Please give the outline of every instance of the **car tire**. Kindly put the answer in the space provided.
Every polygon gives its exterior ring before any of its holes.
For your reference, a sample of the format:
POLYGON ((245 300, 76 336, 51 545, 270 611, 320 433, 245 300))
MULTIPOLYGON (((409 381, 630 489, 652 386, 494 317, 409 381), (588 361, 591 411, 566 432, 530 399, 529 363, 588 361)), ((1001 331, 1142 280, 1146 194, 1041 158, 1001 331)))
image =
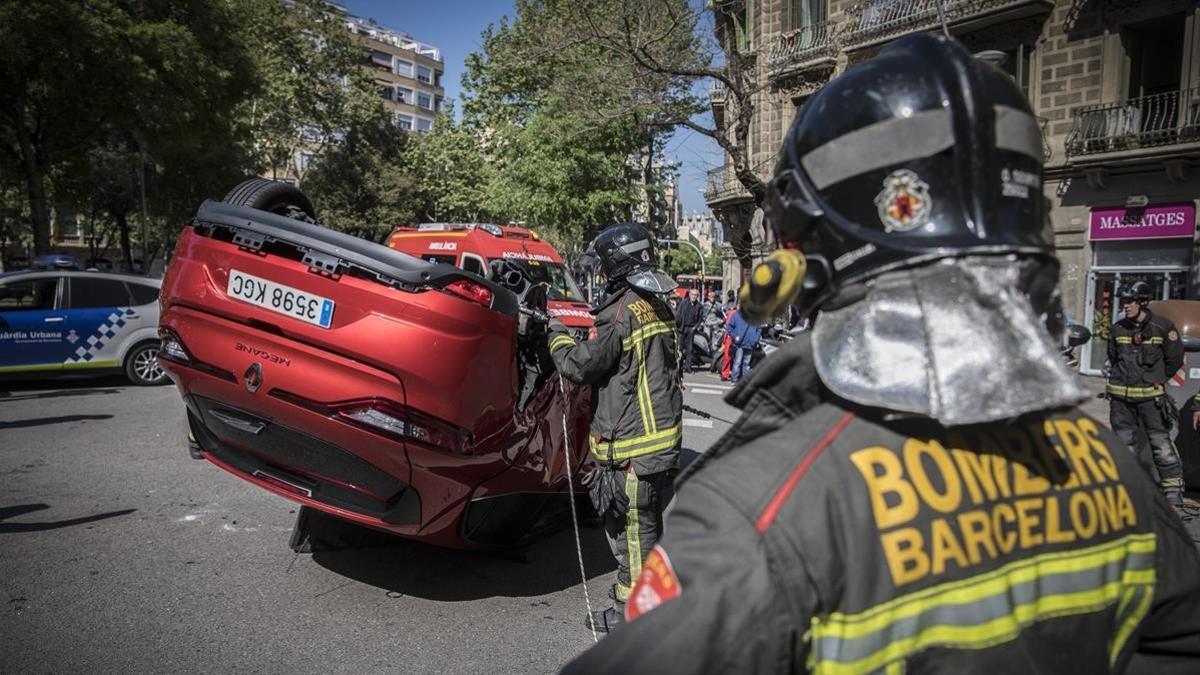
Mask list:
POLYGON ((148 341, 137 344, 127 353, 124 363, 124 371, 128 379, 137 386, 154 386, 162 384, 167 380, 167 375, 157 360, 157 355, 160 345, 158 341, 148 341))
POLYGON ((299 189, 289 184, 260 178, 245 181, 236 186, 227 193, 222 201, 230 204, 252 208, 273 213, 308 223, 316 223, 316 212, 309 198, 299 189))

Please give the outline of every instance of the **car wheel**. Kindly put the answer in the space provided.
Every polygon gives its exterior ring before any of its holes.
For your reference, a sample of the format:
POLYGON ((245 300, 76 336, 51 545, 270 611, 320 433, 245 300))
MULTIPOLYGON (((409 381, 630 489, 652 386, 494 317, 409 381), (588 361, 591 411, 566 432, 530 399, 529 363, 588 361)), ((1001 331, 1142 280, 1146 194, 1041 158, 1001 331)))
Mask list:
POLYGON ((157 354, 160 346, 158 342, 144 342, 134 347, 127 355, 125 359, 124 369, 127 377, 133 384, 140 386, 152 386, 161 384, 166 381, 167 375, 158 362, 157 354))
POLYGON ((247 207, 269 212, 310 223, 316 223, 315 210, 309 198, 295 186, 271 180, 257 178, 245 181, 236 186, 227 193, 222 201, 234 205, 247 207))

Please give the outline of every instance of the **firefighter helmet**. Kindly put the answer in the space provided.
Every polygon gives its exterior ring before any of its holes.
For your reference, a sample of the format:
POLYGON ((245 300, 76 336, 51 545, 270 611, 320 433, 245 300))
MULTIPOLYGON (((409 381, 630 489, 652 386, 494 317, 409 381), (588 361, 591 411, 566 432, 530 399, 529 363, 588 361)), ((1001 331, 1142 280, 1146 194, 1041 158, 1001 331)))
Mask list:
POLYGON ((654 293, 667 293, 678 285, 668 276, 659 270, 655 240, 648 228, 636 223, 624 223, 607 227, 594 240, 590 252, 598 258, 605 277, 612 282, 626 281, 629 285, 654 293))
POLYGON ((891 269, 921 265, 945 257, 998 254, 1037 256, 1057 269, 1043 212, 1041 185, 1043 148, 1040 129, 1023 94, 1004 72, 973 57, 954 40, 940 35, 918 34, 895 41, 877 57, 852 67, 810 98, 798 112, 785 141, 764 204, 765 214, 783 247, 801 249, 809 264, 795 303, 806 313, 854 287, 891 269))

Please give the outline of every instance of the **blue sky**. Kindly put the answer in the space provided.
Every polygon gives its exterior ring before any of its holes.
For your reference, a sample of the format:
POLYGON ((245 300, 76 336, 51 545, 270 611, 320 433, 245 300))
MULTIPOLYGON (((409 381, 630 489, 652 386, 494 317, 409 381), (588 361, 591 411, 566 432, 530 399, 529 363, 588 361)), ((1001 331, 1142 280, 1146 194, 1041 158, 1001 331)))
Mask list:
MULTIPOLYGON (((456 109, 461 109, 463 64, 468 53, 481 49, 480 31, 513 11, 512 2, 505 0, 443 0, 431 2, 417 2, 413 0, 338 0, 355 15, 373 18, 388 27, 408 33, 415 39, 441 48, 445 64, 444 86, 448 100, 454 101, 456 109)), ((714 142, 689 130, 682 130, 675 133, 667 146, 667 158, 680 163, 680 191, 686 213, 694 210, 707 211, 701 192, 704 188, 705 170, 721 162, 714 142)))

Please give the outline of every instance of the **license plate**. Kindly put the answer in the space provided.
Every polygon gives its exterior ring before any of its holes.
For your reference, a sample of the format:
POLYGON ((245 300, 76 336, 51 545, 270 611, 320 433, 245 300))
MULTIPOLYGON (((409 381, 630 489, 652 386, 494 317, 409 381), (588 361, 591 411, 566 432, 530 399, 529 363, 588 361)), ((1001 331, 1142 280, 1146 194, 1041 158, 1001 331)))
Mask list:
POLYGON ((230 297, 324 328, 330 327, 335 304, 332 300, 285 285, 242 272, 235 269, 230 272, 227 288, 227 293, 230 297))

